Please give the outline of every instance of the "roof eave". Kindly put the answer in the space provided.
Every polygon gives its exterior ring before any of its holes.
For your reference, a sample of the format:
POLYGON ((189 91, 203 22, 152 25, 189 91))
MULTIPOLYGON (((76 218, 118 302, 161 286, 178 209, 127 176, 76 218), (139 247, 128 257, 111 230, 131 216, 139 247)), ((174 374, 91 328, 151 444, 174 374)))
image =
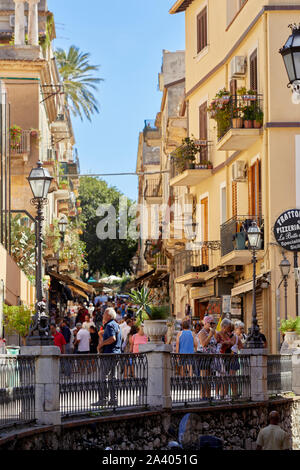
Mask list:
POLYGON ((193 1, 194 0, 177 0, 174 5, 173 5, 169 11, 170 14, 176 14, 185 11, 188 7, 193 1))

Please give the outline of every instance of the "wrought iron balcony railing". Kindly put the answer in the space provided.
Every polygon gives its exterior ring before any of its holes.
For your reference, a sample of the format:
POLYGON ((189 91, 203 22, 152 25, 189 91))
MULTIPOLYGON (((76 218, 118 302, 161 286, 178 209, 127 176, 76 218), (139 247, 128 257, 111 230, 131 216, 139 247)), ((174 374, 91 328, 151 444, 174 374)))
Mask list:
POLYGON ((241 216, 236 216, 225 222, 221 227, 221 256, 224 256, 236 250, 248 250, 248 241, 247 232, 253 221, 255 221, 260 229, 262 236, 261 241, 261 245, 260 249, 263 249, 264 243, 264 225, 263 220, 260 216, 244 215, 239 215, 241 216))
POLYGON ((12 157, 13 156, 17 156, 27 154, 31 153, 30 152, 30 131, 28 130, 23 130, 20 137, 20 141, 16 142, 11 142, 10 149, 12 157))
POLYGON ((209 262, 208 247, 203 245, 203 248, 194 251, 188 250, 178 253, 175 257, 175 277, 177 278, 190 273, 197 272, 205 272, 209 270, 209 262))
POLYGON ((144 193, 144 197, 147 198, 149 198, 162 197, 162 193, 161 180, 159 179, 154 179, 152 180, 147 180, 145 189, 144 193))
MULTIPOLYGON (((181 159, 174 157, 176 156, 171 156, 170 165, 170 173, 171 179, 181 174, 186 170, 201 169, 212 169, 212 165, 209 159, 211 143, 210 141, 203 140, 199 140, 194 142, 199 148, 199 152, 195 155, 195 160, 181 159)), ((182 145, 179 149, 184 147, 182 145)))
POLYGON ((218 141, 231 129, 242 129, 261 128, 263 123, 263 110, 262 112, 263 99, 262 95, 258 94, 250 95, 247 94, 243 95, 229 95, 213 101, 210 106, 209 111, 210 117, 217 121, 218 135, 218 141))

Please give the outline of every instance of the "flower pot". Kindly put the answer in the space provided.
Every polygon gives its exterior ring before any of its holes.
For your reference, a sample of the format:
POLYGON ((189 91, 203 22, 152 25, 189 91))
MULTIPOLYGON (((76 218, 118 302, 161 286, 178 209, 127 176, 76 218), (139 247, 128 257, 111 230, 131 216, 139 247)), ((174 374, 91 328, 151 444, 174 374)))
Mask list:
POLYGON ((281 348, 281 354, 284 353, 292 353, 292 351, 298 347, 300 342, 300 337, 296 331, 286 331, 285 334, 284 341, 281 348))
POLYGON ((253 122, 253 127, 257 129, 260 129, 262 127, 262 123, 255 120, 253 122))
POLYGON ((190 162, 186 162, 185 167, 187 169, 195 169, 195 163, 190 162))
POLYGON ((233 118, 232 121, 232 127, 235 128, 243 128, 243 119, 241 118, 233 118))
POLYGON ((163 344, 163 340, 162 339, 166 334, 168 329, 167 324, 167 320, 145 320, 144 323, 144 332, 146 336, 150 338, 150 342, 152 343, 159 344, 163 344))
POLYGON ((253 128, 253 121, 251 120, 244 120, 244 127, 248 129, 251 128, 253 128))
POLYGON ((242 97, 244 101, 256 101, 257 97, 256 95, 243 95, 242 97))

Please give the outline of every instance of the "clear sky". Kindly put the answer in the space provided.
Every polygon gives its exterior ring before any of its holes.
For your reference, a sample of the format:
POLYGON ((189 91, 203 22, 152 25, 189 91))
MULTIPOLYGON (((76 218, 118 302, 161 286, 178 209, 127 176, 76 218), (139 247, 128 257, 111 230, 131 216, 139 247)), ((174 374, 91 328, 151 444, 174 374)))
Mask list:
MULTIPOLYGON (((184 14, 171 15, 167 12, 175 0, 48 0, 48 7, 55 15, 57 38, 54 42, 55 47, 67 48, 74 44, 84 52, 91 52, 91 63, 101 65, 100 75, 105 81, 101 83, 97 97, 100 104, 100 114, 95 116, 91 124, 87 120, 83 123, 78 119, 73 119, 76 142, 80 157, 81 173, 107 173, 135 171, 139 130, 143 129, 145 119, 154 119, 160 107, 161 94, 158 90, 158 76, 162 62, 162 50, 166 49, 171 51, 184 49, 184 14)), ((137 176, 123 176, 104 178, 109 184, 114 185, 129 197, 137 199, 137 176)))

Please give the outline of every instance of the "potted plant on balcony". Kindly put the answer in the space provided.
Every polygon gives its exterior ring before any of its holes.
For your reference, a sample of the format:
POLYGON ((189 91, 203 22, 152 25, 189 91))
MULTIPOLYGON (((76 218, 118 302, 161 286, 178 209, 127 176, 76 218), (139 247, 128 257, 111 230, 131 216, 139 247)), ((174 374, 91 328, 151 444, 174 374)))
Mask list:
POLYGON ((180 173, 187 169, 195 169, 195 158, 199 151, 199 147, 196 145, 194 140, 188 137, 182 140, 182 145, 176 149, 173 153, 176 168, 180 173))
POLYGON ((251 128, 253 128, 253 123, 255 116, 255 109, 253 105, 252 104, 250 105, 246 105, 243 109, 244 127, 248 129, 251 128))
POLYGON ((133 303, 139 307, 137 313, 139 323, 144 323, 144 329, 145 335, 149 337, 151 343, 161 344, 164 336, 166 335, 168 327, 167 326, 167 320, 170 314, 170 310, 169 306, 160 306, 152 304, 153 298, 149 289, 142 287, 141 290, 134 290, 129 294, 131 299, 133 303))
POLYGON ((218 134, 218 139, 224 136, 230 127, 231 123, 231 105, 230 101, 231 97, 230 93, 224 89, 219 91, 216 95, 215 99, 213 100, 208 108, 208 112, 211 118, 217 122, 218 134))
POLYGON ((21 141, 22 132, 22 128, 20 126, 14 125, 10 127, 10 145, 11 149, 18 149, 20 145, 21 141))
POLYGON ((237 128, 243 128, 244 121, 242 116, 243 108, 234 103, 233 107, 232 108, 232 127, 236 129, 237 128))
POLYGON ((264 114, 261 108, 259 107, 258 106, 255 110, 254 114, 254 118, 253 127, 258 129, 262 127, 263 123, 264 114))
POLYGON ((294 348, 299 347, 300 337, 300 317, 296 317, 298 318, 292 319, 282 320, 280 330, 284 335, 284 341, 281 348, 281 353, 286 352, 294 348))
POLYGON ((216 95, 216 101, 217 101, 219 105, 221 105, 230 101, 231 95, 229 91, 224 88, 220 90, 219 91, 216 95))

